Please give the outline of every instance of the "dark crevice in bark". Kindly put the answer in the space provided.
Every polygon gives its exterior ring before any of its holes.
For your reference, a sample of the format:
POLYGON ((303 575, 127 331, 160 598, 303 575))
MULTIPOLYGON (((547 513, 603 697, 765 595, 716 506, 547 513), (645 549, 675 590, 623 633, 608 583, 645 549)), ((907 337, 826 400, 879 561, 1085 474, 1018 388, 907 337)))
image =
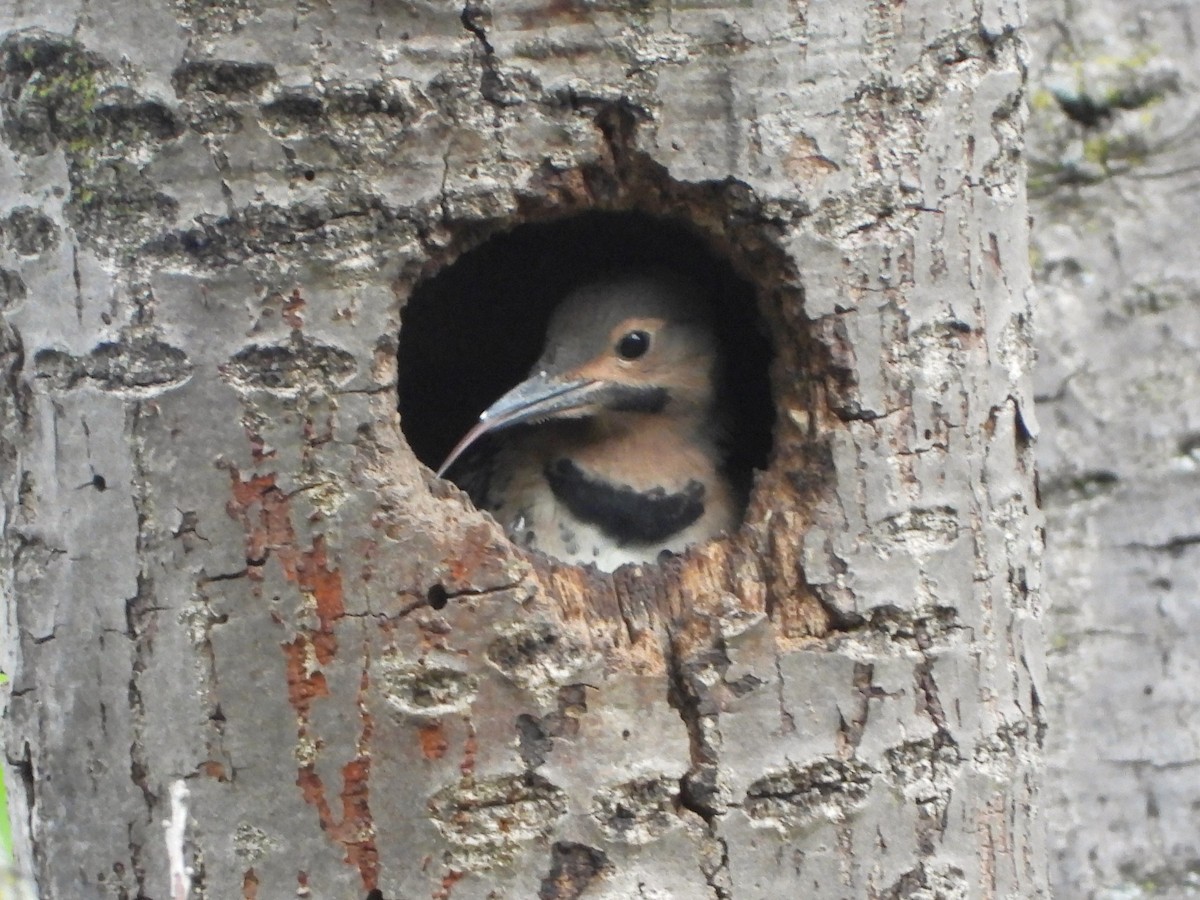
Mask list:
POLYGON ((837 627, 830 635, 831 640, 836 641, 841 635, 868 632, 875 632, 886 635, 890 640, 905 644, 915 649, 920 649, 923 641, 927 647, 934 637, 941 638, 964 629, 957 621, 957 610, 950 607, 936 607, 931 610, 907 610, 891 605, 883 605, 871 609, 867 615, 845 614, 833 616, 833 621, 837 627))
POLYGON ((141 686, 142 677, 148 666, 153 627, 151 622, 160 610, 153 605, 153 583, 144 573, 139 573, 137 579, 138 591, 126 604, 128 636, 135 641, 134 657, 127 691, 133 739, 130 746, 130 777, 142 792, 148 811, 152 811, 159 799, 151 787, 149 764, 142 741, 144 730, 145 704, 141 686))
POLYGON ((202 589, 205 582, 197 582, 196 596, 202 605, 201 634, 198 650, 204 673, 198 692, 207 708, 207 732, 206 739, 207 759, 199 764, 199 771, 225 784, 236 780, 236 768, 224 746, 226 719, 220 704, 218 692, 217 656, 212 638, 213 627, 228 623, 228 614, 214 612, 207 595, 202 589))
POLYGON ((127 826, 131 868, 138 887, 138 900, 145 896, 145 863, 142 858, 145 823, 155 821, 160 798, 154 788, 155 773, 145 747, 146 712, 141 680, 149 666, 160 607, 156 603, 153 577, 149 573, 151 549, 150 522, 152 517, 149 494, 149 477, 142 439, 143 403, 139 401, 127 412, 127 431, 133 466, 131 493, 137 521, 135 552, 141 565, 136 577, 136 594, 126 602, 126 627, 134 645, 132 663, 127 689, 130 720, 129 777, 141 793, 145 808, 145 821, 130 821, 127 826))
POLYGON ((494 49, 487 38, 485 27, 481 22, 489 14, 481 3, 469 2, 462 8, 460 19, 465 29, 476 37, 484 51, 489 56, 494 54, 494 49))
POLYGON ((1035 725, 1035 741, 1039 750, 1044 750, 1046 734, 1049 728, 1043 704, 1036 686, 1033 686, 1030 693, 1031 709, 1030 715, 1035 725))
POLYGON ((647 118, 648 113, 627 103, 614 103, 608 102, 596 113, 595 122, 605 139, 613 163, 619 170, 630 164, 636 137, 636 132, 641 120, 647 118))
POLYGON ((916 666, 915 673, 916 684, 918 691, 918 705, 932 720, 939 734, 949 741, 949 733, 946 728, 946 716, 941 704, 937 687, 932 674, 933 660, 928 657, 916 666))
POLYGON ((202 578, 197 583, 202 586, 209 584, 230 581, 235 581, 243 579, 247 577, 249 573, 249 569, 244 569, 229 573, 223 573, 202 578))
MULTIPOLYGON (((481 598, 514 590, 520 588, 520 582, 512 582, 484 588, 467 588, 455 590, 450 590, 441 585, 446 602, 465 597, 481 598)), ((433 606, 432 599, 429 604, 433 606)), ((437 596, 442 596, 439 592, 437 596)))
POLYGON ((728 842, 724 838, 714 834, 711 839, 719 850, 719 858, 715 860, 714 864, 707 865, 702 861, 701 870, 707 884, 712 890, 716 900, 733 900, 732 881, 729 870, 728 842))
POLYGON ((127 836, 127 843, 130 856, 130 867, 137 890, 135 896, 130 900, 152 900, 145 892, 146 867, 143 858, 143 846, 136 836, 137 829, 134 823, 129 823, 126 830, 127 836))
POLYGON ((875 697, 883 695, 883 691, 873 685, 874 665, 858 662, 854 663, 853 687, 859 698, 859 707, 848 722, 843 713, 839 715, 839 732, 847 756, 853 756, 861 741, 870 713, 870 701, 875 697))
POLYGON ((527 770, 534 770, 542 765, 553 746, 553 742, 543 723, 543 719, 527 714, 522 714, 517 717, 515 725, 518 737, 518 752, 527 770))
MULTIPOLYGON (((6 761, 11 770, 17 777, 22 790, 26 814, 24 825, 30 844, 34 870, 44 874, 46 861, 44 851, 38 838, 39 830, 35 828, 36 783, 32 749, 28 741, 23 741, 21 748, 21 756, 15 757, 6 754, 6 761)), ((10 784, 7 789, 11 792, 15 786, 10 784)))
POLYGON ((1134 542, 1123 545, 1127 549, 1140 550, 1154 552, 1164 552, 1173 556, 1180 556, 1188 548, 1200 545, 1200 534, 1178 535, 1165 542, 1154 544, 1134 542))
POLYGON ((82 289, 82 281, 78 263, 78 245, 72 245, 72 273, 75 290, 75 306, 77 322, 81 326, 83 325, 84 307, 84 301, 82 289))
POLYGON ((1119 485, 1121 480, 1117 473, 1106 470, 1086 470, 1074 475, 1041 480, 1039 487, 1042 496, 1051 500, 1060 494, 1068 494, 1089 498, 1109 493, 1119 485))
POLYGON ((720 754, 706 734, 706 724, 715 725, 715 713, 704 713, 705 705, 717 708, 705 695, 703 671, 714 667, 723 672, 730 664, 722 648, 714 647, 704 651, 704 657, 697 656, 694 650, 686 651, 680 647, 680 636, 669 629, 667 652, 668 678, 668 703, 676 710, 684 724, 689 738, 690 769, 679 781, 679 802, 683 807, 695 813, 712 829, 724 806, 720 798, 718 759, 720 754))
POLYGON ((490 21, 490 10, 485 3, 477 0, 468 0, 460 15, 460 20, 464 28, 476 38, 482 51, 480 83, 479 88, 481 94, 486 101, 496 107, 506 107, 518 105, 524 101, 519 85, 505 75, 494 49, 487 36, 487 26, 490 21))
POLYGON ((339 389, 332 392, 334 396, 371 396, 394 391, 395 387, 391 384, 383 384, 365 388, 343 389, 339 389))
MULTIPOLYGON (((961 762, 957 745, 949 729, 947 718, 933 674, 933 668, 936 657, 931 651, 933 640, 926 620, 916 622, 914 638, 923 659, 914 669, 917 709, 928 716, 936 729, 928 744, 928 752, 924 753, 935 774, 961 762)), ((944 794, 936 800, 922 804, 917 824, 917 847, 922 857, 935 857, 941 839, 948 825, 946 817, 949 799, 949 788, 943 787, 944 794)))
POLYGON ((426 597, 429 607, 435 610, 441 610, 447 605, 450 596, 445 587, 439 583, 435 583, 428 588, 426 597))
POLYGON ((666 652, 668 684, 668 702, 680 715, 688 734, 691 765, 678 784, 678 803, 684 808, 694 813, 704 822, 708 838, 720 848, 719 859, 701 860, 701 871, 718 900, 730 899, 727 845, 719 833, 721 819, 726 807, 723 799, 719 764, 719 748, 713 746, 709 733, 717 734, 717 702, 707 697, 705 672, 715 669, 722 675, 715 683, 723 683, 723 676, 730 663, 719 634, 710 646, 698 653, 682 648, 680 634, 669 628, 666 652))
POLYGON ((5 321, 0 314, 0 365, 3 371, 3 382, 18 430, 25 431, 30 424, 30 406, 32 399, 30 390, 21 377, 25 362, 24 344, 19 332, 5 321))
POLYGON ((551 847, 551 859, 549 872, 541 882, 538 893, 538 900, 577 900, 582 897, 593 880, 612 868, 607 856, 602 850, 578 843, 558 842, 551 847))

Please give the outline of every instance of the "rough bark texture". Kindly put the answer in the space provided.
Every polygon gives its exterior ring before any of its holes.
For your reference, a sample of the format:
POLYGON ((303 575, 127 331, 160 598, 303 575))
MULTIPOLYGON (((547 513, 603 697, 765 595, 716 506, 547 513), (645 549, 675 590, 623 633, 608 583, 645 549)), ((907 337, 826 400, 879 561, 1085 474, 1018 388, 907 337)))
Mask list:
POLYGON ((1030 182, 1035 220, 1034 257, 1038 282, 1038 397, 1044 430, 1038 456, 1047 521, 1051 692, 1047 808, 1053 849, 1055 893, 1064 897, 1194 896, 1200 892, 1200 696, 1196 689, 1200 645, 1200 280, 1193 213, 1200 216, 1200 56, 1197 52, 1200 10, 1195 3, 1095 1, 1047 3, 1030 21, 1035 57, 1030 182))
POLYGON ((187 1, 8 12, 3 41, 3 330, 4 670, 13 674, 3 738, 29 865, 45 898, 172 897, 172 784, 190 788, 186 841, 194 897, 520 898, 1036 897, 1044 893, 1046 863, 1037 810, 1042 684, 1037 514, 1033 494, 1027 239, 1021 144, 1024 100, 1016 5, 1004 2, 485 5, 206 3, 187 1), (775 447, 740 532, 659 568, 601 576, 523 556, 450 485, 435 480, 407 447, 395 410, 401 309, 421 280, 505 228, 596 208, 685 219, 754 286, 774 344, 775 447))

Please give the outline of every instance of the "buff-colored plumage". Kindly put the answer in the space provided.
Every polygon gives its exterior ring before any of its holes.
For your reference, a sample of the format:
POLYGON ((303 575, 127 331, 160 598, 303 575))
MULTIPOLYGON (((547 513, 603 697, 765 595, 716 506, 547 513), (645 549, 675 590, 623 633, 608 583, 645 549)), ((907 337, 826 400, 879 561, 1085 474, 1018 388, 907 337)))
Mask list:
POLYGON ((626 563, 648 562, 737 527, 740 501, 725 475, 717 384, 720 372, 718 346, 707 309, 687 281, 663 274, 644 274, 589 283, 566 298, 551 318, 542 355, 526 380, 492 404, 439 470, 445 472, 478 437, 496 433, 498 448, 487 464, 485 479, 477 471, 459 474, 478 505, 492 513, 514 542, 572 563, 589 564, 608 572, 626 563))

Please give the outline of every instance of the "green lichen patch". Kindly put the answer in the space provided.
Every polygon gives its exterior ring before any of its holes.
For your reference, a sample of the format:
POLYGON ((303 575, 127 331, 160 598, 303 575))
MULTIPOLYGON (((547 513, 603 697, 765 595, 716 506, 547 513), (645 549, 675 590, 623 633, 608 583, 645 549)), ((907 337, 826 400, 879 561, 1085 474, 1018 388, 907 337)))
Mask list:
POLYGON ((39 30, 15 33, 0 43, 0 67, 4 74, 0 103, 4 111, 4 129, 8 140, 18 151, 36 154, 45 153, 60 142, 71 142, 89 138, 94 130, 93 112, 96 106, 99 90, 95 76, 104 66, 99 57, 84 50, 76 42, 39 30))
POLYGON ((1135 46, 1127 54, 1097 53, 1081 46, 1074 58, 1051 65, 1031 94, 1029 193, 1035 197, 1053 194, 1064 188, 1074 189, 1100 184, 1124 175, 1138 176, 1189 138, 1178 130, 1178 97, 1183 96, 1181 70, 1155 47, 1135 46))
POLYGON ((110 83, 113 72, 100 57, 83 49, 77 42, 40 31, 26 31, 11 35, 0 44, 0 70, 4 74, 0 103, 3 108, 6 137, 19 152, 42 155, 57 146, 64 146, 70 155, 100 154, 121 155, 129 144, 174 139, 184 130, 175 112, 162 103, 145 98, 127 86, 110 83))

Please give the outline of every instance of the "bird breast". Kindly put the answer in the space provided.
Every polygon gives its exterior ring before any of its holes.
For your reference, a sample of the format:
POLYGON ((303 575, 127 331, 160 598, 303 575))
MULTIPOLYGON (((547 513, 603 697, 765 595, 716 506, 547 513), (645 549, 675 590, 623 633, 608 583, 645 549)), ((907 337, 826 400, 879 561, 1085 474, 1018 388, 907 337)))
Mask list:
POLYGON ((627 563, 655 562, 663 551, 675 552, 737 526, 737 503, 719 468, 719 456, 715 446, 691 433, 682 436, 661 425, 643 423, 643 427, 607 435, 604 440, 583 440, 578 429, 538 428, 516 437, 500 451, 496 467, 497 477, 485 503, 515 543, 571 563, 592 564, 607 572, 627 563))

